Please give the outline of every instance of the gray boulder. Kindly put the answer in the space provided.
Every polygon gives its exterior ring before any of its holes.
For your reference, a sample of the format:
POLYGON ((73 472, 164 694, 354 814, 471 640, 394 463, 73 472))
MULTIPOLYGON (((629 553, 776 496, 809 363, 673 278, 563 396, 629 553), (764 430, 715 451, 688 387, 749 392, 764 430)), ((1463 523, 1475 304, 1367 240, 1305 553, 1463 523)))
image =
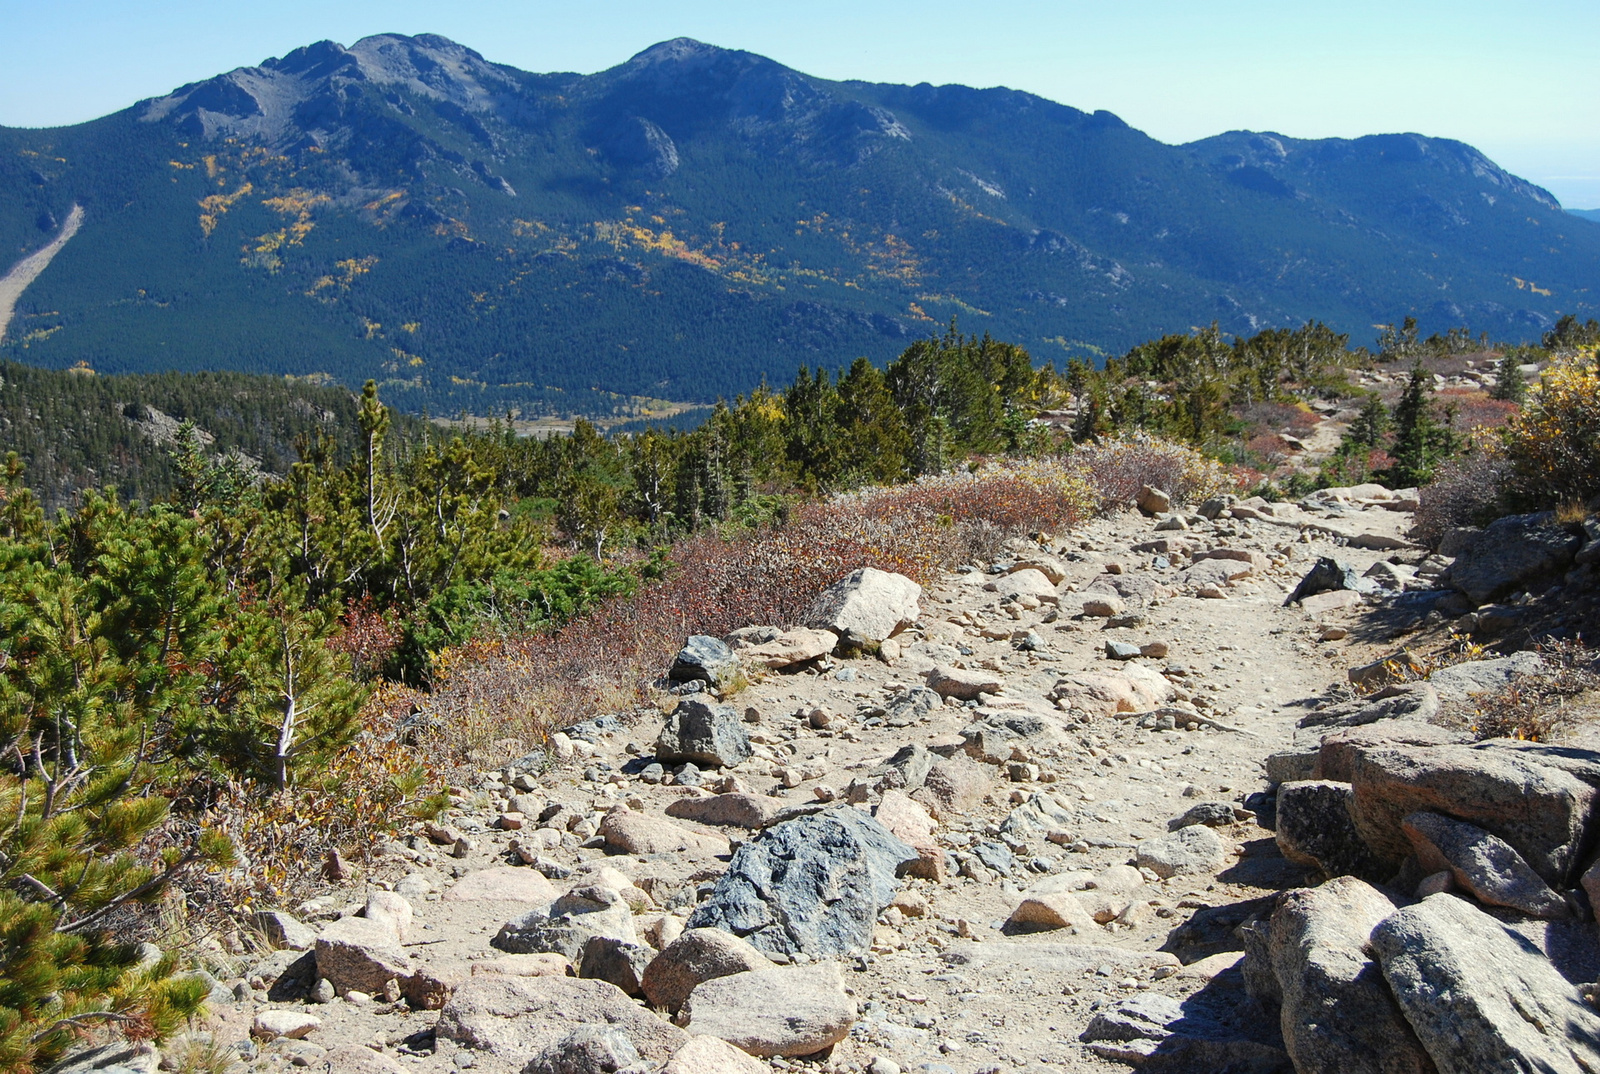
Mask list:
POLYGON ((786 955, 801 953, 823 958, 863 953, 870 947, 876 917, 892 900, 899 886, 900 870, 919 860, 918 851, 894 836, 875 819, 848 805, 776 824, 737 850, 707 901, 698 907, 688 921, 688 928, 717 928, 741 937, 763 952, 786 955))
POLYGON ((642 944, 631 943, 608 936, 597 935, 590 937, 583 948, 578 977, 608 981, 632 997, 641 994, 641 980, 649 964, 656 956, 656 952, 642 944))
POLYGON ((1524 583, 1570 566, 1583 540, 1558 524, 1552 511, 1499 518, 1474 537, 1460 550, 1450 571, 1450 582, 1476 604, 1485 604, 1511 593, 1524 583))
POLYGON ((1565 900, 1550 888, 1506 842, 1476 826, 1432 813, 1415 813, 1406 817, 1401 826, 1415 849, 1419 865, 1424 875, 1448 870, 1459 885, 1483 903, 1511 908, 1535 918, 1566 918, 1571 912, 1565 900))
POLYGON ((1391 994, 1379 966, 1366 952, 1373 930, 1396 910, 1391 900, 1360 879, 1343 875, 1319 887, 1292 891, 1281 899, 1267 931, 1271 969, 1279 987, 1281 1028, 1285 1045, 1300 1074, 1431 1074, 1432 1064, 1391 994))
POLYGON ((1303 577, 1284 602, 1285 606, 1296 603, 1309 596, 1337 590, 1364 591, 1373 588, 1372 583, 1364 583, 1353 566, 1339 561, 1331 557, 1321 557, 1317 562, 1303 577))
POLYGON ((1353 796, 1351 784, 1326 780, 1284 782, 1278 789, 1275 837, 1280 851, 1289 861, 1315 866, 1328 876, 1373 876, 1378 870, 1376 862, 1358 833, 1351 814, 1353 796))
MULTIPOLYGON (((921 788, 925 783, 934 762, 934 756, 922 744, 908 744, 900 749, 884 763, 872 769, 869 774, 876 778, 876 784, 880 790, 889 789, 903 790, 909 794, 921 788)), ((933 691, 918 689, 915 693, 927 694, 937 698, 933 691)))
POLYGON ((698 697, 688 697, 683 700, 668 718, 656 744, 655 757, 660 763, 673 765, 688 762, 704 767, 732 767, 750 758, 752 750, 741 716, 732 705, 710 703, 698 697))
POLYGON ((1240 816, 1233 803, 1224 801, 1205 801, 1191 807, 1181 816, 1168 821, 1168 831, 1175 831, 1198 824, 1214 827, 1225 827, 1245 818, 1240 816))
POLYGON ((1536 652, 1522 651, 1505 657, 1465 662, 1434 671, 1429 680, 1443 701, 1465 701, 1475 695, 1498 691, 1520 676, 1537 673, 1545 668, 1543 659, 1536 652))
POLYGON ((1465 901, 1449 894, 1437 894, 1393 914, 1374 929, 1371 945, 1396 1000, 1441 1074, 1479 1074, 1483 1072, 1540 1072, 1544 1074, 1587 1074, 1600 1069, 1600 1016, 1535 947, 1465 901))
POLYGON ((740 673, 740 659, 727 644, 717 638, 704 635, 696 635, 688 638, 684 646, 676 656, 669 672, 669 679, 678 682, 702 681, 719 690, 731 689, 737 685, 740 673))

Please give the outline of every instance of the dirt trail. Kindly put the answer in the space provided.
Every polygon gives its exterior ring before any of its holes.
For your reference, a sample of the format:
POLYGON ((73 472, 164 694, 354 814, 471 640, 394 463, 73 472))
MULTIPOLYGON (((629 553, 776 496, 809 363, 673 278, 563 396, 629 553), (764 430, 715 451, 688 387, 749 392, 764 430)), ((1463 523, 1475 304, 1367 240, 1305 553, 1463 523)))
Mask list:
MULTIPOLYGON (((1203 801, 1237 805, 1262 786, 1262 759, 1289 746, 1296 722, 1352 664, 1364 663, 1388 638, 1365 637, 1359 607, 1327 612, 1323 622, 1282 600, 1318 556, 1336 553, 1362 570, 1386 555, 1346 545, 1358 533, 1400 539, 1413 517, 1374 505, 1325 514, 1261 505, 1260 513, 1168 533, 1133 512, 1099 520, 1047 545, 1016 545, 1011 556, 1051 554, 1066 576, 1048 600, 1026 609, 985 588, 999 577, 983 565, 946 575, 924 595, 922 622, 902 636, 904 652, 892 666, 865 658, 802 674, 763 674, 735 703, 748 708, 757 755, 720 784, 795 805, 842 793, 907 742, 959 753, 959 732, 982 712, 951 701, 915 719, 886 721, 882 706, 939 663, 995 673, 1004 688, 981 711, 1027 716, 1051 729, 1016 744, 1028 764, 979 764, 977 801, 943 815, 934 836, 952 868, 945 881, 907 880, 908 907, 881 916, 871 953, 847 963, 861 1019, 830 1056, 803 1063, 776 1061, 774 1068, 825 1074, 888 1069, 946 1074, 1122 1071, 1115 1047, 1092 1050, 1078 1039, 1090 1021, 1116 1003, 1142 994, 1154 1005, 1194 999, 1234 1036, 1271 1038, 1274 1026, 1248 1024, 1234 928, 1253 901, 1305 883, 1307 872, 1280 857, 1271 832, 1247 821, 1215 828, 1225 852, 1208 867, 1167 877, 1129 869, 1139 845, 1167 835, 1168 821, 1203 801), (1134 884, 1097 922, 1029 934, 1006 925, 1025 893, 1048 878, 1106 881, 1118 870, 1134 884), (1062 680, 1125 673, 1136 664, 1179 687, 1164 725, 1135 713, 1064 713, 1050 698, 1062 680), (1060 831, 1010 832, 1007 817, 1040 794, 1058 811, 1060 831), (1110 621, 1080 614, 1086 598, 1126 589, 1128 613, 1110 621), (1229 565, 1234 578, 1203 598, 1183 565, 1229 565), (1126 662, 1109 659, 1110 642, 1166 643, 1170 653, 1126 662), (1349 638, 1324 642, 1324 622, 1350 625, 1349 638), (1036 652, 1017 647, 1016 634, 1032 630, 1044 642, 1036 652), (1148 542, 1174 538, 1171 553, 1148 542)), ((477 1051, 432 1032, 439 1013, 357 998, 320 1004, 267 994, 296 951, 238 958, 227 981, 238 1001, 215 1006, 211 1032, 242 1049, 252 1069, 268 1070, 288 1059, 322 1070, 324 1049, 359 1043, 417 1072, 514 1074, 528 1056, 477 1051), (255 1014, 277 1007, 314 1014, 323 1023, 309 1039, 254 1047, 243 1041, 255 1014)), ((660 720, 643 720, 571 745, 565 763, 539 777, 533 798, 562 805, 578 824, 550 835, 547 871, 565 889, 605 866, 647 889, 662 911, 679 925, 726 862, 707 853, 626 855, 590 839, 596 818, 623 804, 661 820, 671 803, 707 790, 643 781, 637 761, 650 752, 660 720)), ((458 876, 517 860, 508 844, 531 833, 498 830, 497 820, 513 791, 488 771, 446 817, 471 839, 458 859, 420 834, 394 845, 351 886, 297 909, 315 924, 356 909, 375 886, 399 888, 416 905, 417 957, 447 977, 466 981, 501 923, 525 906, 446 900, 458 876)), ((698 833, 749 838, 751 833, 674 820, 698 833)))
POLYGON ((4 342, 7 328, 18 300, 27 287, 40 275, 59 251, 78 231, 85 216, 82 207, 75 202, 56 236, 45 246, 17 262, 4 277, 0 277, 0 342, 4 342))

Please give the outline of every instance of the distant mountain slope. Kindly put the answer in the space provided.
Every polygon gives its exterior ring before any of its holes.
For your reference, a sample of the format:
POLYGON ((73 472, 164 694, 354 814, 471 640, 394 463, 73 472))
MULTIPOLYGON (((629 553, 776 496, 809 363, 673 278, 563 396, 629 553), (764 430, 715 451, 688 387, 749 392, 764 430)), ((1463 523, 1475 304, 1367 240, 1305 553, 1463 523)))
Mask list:
POLYGON ((1572 215, 1600 224, 1600 209, 1590 209, 1586 210, 1576 209, 1569 209, 1566 211, 1572 215))
POLYGON ((1181 147, 1158 143, 1104 111, 1091 114, 1012 90, 822 82, 755 55, 678 39, 597 75, 533 74, 493 64, 445 38, 384 35, 345 48, 325 42, 190 86, 91 123, 46 131, 0 129, 0 261, 22 257, 47 243, 75 202, 84 206, 83 228, 21 297, 2 353, 21 361, 62 368, 84 359, 102 372, 209 368, 383 379, 387 399, 440 412, 551 408, 627 412, 631 395, 701 401, 790 377, 799 363, 839 365, 862 353, 881 360, 948 320, 1026 345, 1040 359, 1118 351, 1146 337, 1217 320, 1235 332, 1319 318, 1366 339, 1373 325, 1416 314, 1428 330, 1461 323, 1513 338, 1535 335, 1562 313, 1596 314, 1600 233, 1564 214, 1554 199, 1459 143, 1407 134, 1315 142, 1238 131, 1181 147))
MULTIPOLYGON (((325 435, 346 456, 360 438, 355 396, 344 388, 233 373, 98 376, 86 370, 57 371, 0 361, 0 449, 19 454, 27 483, 50 509, 72 505, 81 489, 110 487, 127 499, 158 499, 173 491, 178 475, 171 456, 182 421, 193 421, 207 456, 241 455, 246 468, 282 476, 298 458, 296 442, 325 435)), ((421 423, 402 417, 395 432, 404 439, 421 436, 421 423)))

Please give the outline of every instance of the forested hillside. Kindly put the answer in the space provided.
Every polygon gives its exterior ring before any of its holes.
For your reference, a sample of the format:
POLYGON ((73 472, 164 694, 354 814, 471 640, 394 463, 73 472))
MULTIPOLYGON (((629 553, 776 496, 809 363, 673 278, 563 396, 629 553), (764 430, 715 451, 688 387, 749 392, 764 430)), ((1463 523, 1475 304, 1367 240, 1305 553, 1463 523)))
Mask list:
MULTIPOLYGON (((355 399, 347 388, 233 373, 99 376, 86 369, 54 372, 5 361, 0 364, 0 443, 20 457, 24 482, 52 509, 73 503, 83 489, 113 489, 125 499, 154 500, 170 497, 185 479, 181 463, 186 451, 227 461, 241 480, 284 475, 298 458, 297 445, 309 447, 326 437, 335 456, 348 457, 355 440, 355 399)), ((421 428, 415 420, 400 418, 405 432, 421 428)))
POLYGON ((83 226, 21 297, 3 340, 7 358, 62 369, 84 360, 103 373, 206 369, 329 375, 352 388, 372 377, 394 405, 438 413, 571 412, 629 417, 654 399, 708 402, 786 380, 797 365, 841 367, 864 355, 880 365, 955 315, 966 330, 1018 342, 1039 360, 1100 360, 1148 338, 1218 322, 1224 334, 1294 328, 1314 318, 1363 342, 1377 325, 1417 317, 1425 334, 1465 323, 1502 339, 1535 338, 1563 314, 1593 315, 1600 231, 1463 144, 1409 133, 1317 142, 1241 131, 1176 148, 1155 141, 1106 112, 1088 113, 1013 90, 823 82, 754 55, 679 39, 597 75, 533 74, 497 65, 444 38, 385 35, 344 48, 327 41, 71 128, 0 131, 0 249, 8 263, 44 246, 78 204, 83 226))

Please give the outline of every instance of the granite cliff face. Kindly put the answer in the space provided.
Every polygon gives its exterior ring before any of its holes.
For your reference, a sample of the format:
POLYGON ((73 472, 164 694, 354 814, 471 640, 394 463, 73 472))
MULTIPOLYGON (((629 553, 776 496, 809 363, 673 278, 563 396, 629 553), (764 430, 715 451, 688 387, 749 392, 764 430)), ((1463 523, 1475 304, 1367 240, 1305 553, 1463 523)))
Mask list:
POLYGON ((84 360, 103 371, 209 367, 382 379, 395 402, 449 410, 539 406, 604 410, 621 393, 706 401, 812 365, 887 357, 950 319, 1027 345, 1041 360, 1118 352, 1139 339, 1216 320, 1236 332, 1320 318, 1363 339, 1375 324, 1418 315, 1427 331, 1462 323, 1511 339, 1536 334, 1562 313, 1595 314, 1589 286, 1600 270, 1600 232, 1465 144, 1410 134, 1313 141, 1236 131, 1181 147, 1158 143, 1106 112, 1089 113, 1012 90, 822 81, 749 53, 678 38, 597 75, 523 73, 438 36, 377 35, 346 48, 327 41, 189 86, 88 124, 52 130, 0 130, 0 242, 7 266, 47 244, 75 203, 84 208, 82 230, 21 297, 6 337, 8 357, 58 367, 84 360))

